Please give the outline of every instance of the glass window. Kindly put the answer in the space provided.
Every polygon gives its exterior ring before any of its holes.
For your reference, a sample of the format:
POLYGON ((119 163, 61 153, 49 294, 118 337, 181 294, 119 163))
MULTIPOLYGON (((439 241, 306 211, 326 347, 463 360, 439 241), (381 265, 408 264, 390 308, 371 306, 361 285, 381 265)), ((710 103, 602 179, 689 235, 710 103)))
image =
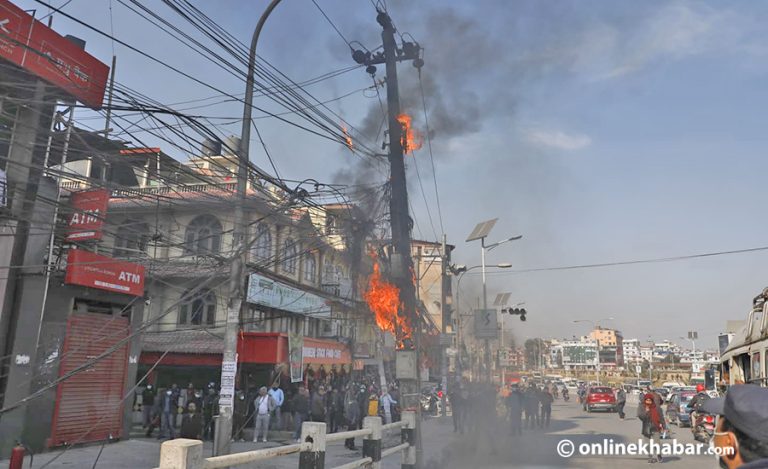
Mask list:
POLYGON ((287 238, 283 243, 282 256, 282 268, 283 272, 291 274, 295 274, 297 266, 297 261, 298 249, 295 241, 291 238, 287 238))
POLYGON ((220 252, 221 247, 222 227, 217 218, 211 215, 200 215, 192 220, 187 227, 185 237, 185 254, 190 255, 202 255, 220 252))
POLYGON ((271 258, 272 250, 272 235, 269 226, 265 223, 261 223, 256 227, 255 241, 251 251, 252 253, 252 260, 255 262, 264 262, 271 258))
POLYGON ((316 279, 316 263, 314 254, 307 253, 305 256, 304 267, 304 279, 308 282, 315 283, 316 279))
POLYGON ((191 290, 184 293, 182 302, 179 307, 178 323, 181 325, 214 325, 216 313, 216 295, 212 291, 205 289, 201 289, 196 291, 191 290))
POLYGON ((113 257, 135 257, 140 256, 145 253, 149 239, 149 229, 146 223, 134 220, 128 220, 117 227, 113 252, 113 257))

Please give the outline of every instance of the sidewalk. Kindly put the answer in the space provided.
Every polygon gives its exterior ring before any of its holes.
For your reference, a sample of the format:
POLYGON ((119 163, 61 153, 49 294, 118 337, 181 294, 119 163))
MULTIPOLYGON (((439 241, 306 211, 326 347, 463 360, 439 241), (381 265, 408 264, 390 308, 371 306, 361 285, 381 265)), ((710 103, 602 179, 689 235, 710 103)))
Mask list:
MULTIPOLYGON (((104 445, 99 457, 102 445, 94 445, 54 451, 35 455, 33 469, 71 469, 92 468, 98 456, 98 462, 94 468, 111 469, 152 469, 158 466, 161 442, 153 438, 137 438, 104 445)), ((447 417, 443 423, 438 419, 425 420, 421 431, 425 442, 424 459, 425 463, 431 460, 435 462, 441 460, 443 449, 453 441, 452 425, 447 417)), ((351 451, 343 447, 343 442, 329 444, 326 453, 326 467, 330 469, 353 461, 362 457, 361 453, 362 441, 358 437, 355 442, 359 450, 351 451)), ((260 463, 257 467, 265 469, 298 469, 298 455, 291 455, 260 463)), ((232 452, 241 452, 293 443, 288 440, 264 443, 236 442, 232 444, 232 452)), ((393 455, 386 458, 381 466, 385 469, 399 469, 401 462, 400 455, 393 455)), ((385 448, 394 446, 400 443, 400 433, 392 433, 384 441, 385 448)), ((207 458, 212 455, 212 442, 204 442, 204 454, 207 458)), ((0 468, 8 467, 8 460, 0 460, 0 468)), ((25 458, 24 468, 29 468, 29 458, 25 458)), ((245 465, 240 467, 254 467, 245 465)))

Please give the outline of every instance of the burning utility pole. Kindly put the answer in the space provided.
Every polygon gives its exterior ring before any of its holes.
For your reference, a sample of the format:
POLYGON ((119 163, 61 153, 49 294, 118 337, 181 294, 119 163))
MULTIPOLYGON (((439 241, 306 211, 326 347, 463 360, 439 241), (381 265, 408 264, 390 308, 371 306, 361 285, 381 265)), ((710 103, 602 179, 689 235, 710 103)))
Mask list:
MULTIPOLYGON (((419 380, 420 370, 419 337, 422 325, 417 313, 413 266, 411 254, 411 233, 412 221, 409 216, 409 209, 404 158, 403 124, 401 118, 397 71, 397 62, 413 59, 413 65, 418 68, 423 67, 423 61, 420 57, 421 48, 414 42, 403 42, 399 48, 395 38, 396 28, 387 12, 377 8, 377 21, 382 27, 383 52, 375 54, 359 50, 353 51, 353 59, 358 63, 367 65, 367 72, 373 75, 376 70, 375 64, 385 64, 388 114, 390 178, 391 192, 390 206, 392 251, 390 256, 392 280, 399 290, 400 308, 398 312, 403 322, 411 325, 411 341, 407 340, 402 327, 397 330, 397 342, 402 349, 397 354, 397 368, 401 386, 401 393, 404 409, 420 411, 420 397, 419 380)), ((418 466, 421 446, 419 424, 420 418, 417 418, 416 439, 417 449, 409 464, 418 466)))

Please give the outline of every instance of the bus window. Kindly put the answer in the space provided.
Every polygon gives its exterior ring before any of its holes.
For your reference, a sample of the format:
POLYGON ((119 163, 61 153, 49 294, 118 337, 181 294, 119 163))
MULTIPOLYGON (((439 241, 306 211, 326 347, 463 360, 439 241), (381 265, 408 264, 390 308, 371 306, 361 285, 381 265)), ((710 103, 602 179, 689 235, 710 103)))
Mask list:
POLYGON ((754 380, 756 381, 760 380, 761 376, 762 367, 761 366, 761 359, 760 352, 755 352, 757 353, 752 354, 751 360, 751 364, 752 368, 750 380, 754 380))

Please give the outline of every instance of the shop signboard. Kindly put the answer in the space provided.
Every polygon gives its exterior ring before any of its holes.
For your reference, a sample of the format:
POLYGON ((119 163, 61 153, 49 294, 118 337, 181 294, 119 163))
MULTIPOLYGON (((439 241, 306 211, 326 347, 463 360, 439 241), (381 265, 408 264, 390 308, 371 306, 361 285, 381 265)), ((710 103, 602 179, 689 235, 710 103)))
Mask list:
POLYGON ((66 238, 67 241, 74 241, 97 240, 102 239, 102 229, 107 210, 110 194, 107 189, 98 189, 73 193, 70 199, 73 211, 68 220, 68 232, 66 238))
POLYGON ((304 339, 303 335, 296 333, 289 333, 288 337, 289 355, 289 361, 291 382, 294 383, 299 382, 303 380, 303 363, 304 339))
POLYGON ((326 299, 317 295, 287 285, 258 274, 250 274, 247 293, 247 302, 295 313, 308 315, 314 318, 329 318, 331 310, 326 299))
POLYGON ((64 283, 77 285, 136 296, 144 296, 144 289, 145 270, 142 265, 115 260, 109 257, 96 254, 86 250, 72 249, 68 252, 65 278, 64 283))
POLYGON ((85 51, 71 40, 62 36, 15 5, 7 0, 0 0, 0 57, 14 64, 59 88, 91 108, 101 108, 109 71, 109 67, 85 51))

